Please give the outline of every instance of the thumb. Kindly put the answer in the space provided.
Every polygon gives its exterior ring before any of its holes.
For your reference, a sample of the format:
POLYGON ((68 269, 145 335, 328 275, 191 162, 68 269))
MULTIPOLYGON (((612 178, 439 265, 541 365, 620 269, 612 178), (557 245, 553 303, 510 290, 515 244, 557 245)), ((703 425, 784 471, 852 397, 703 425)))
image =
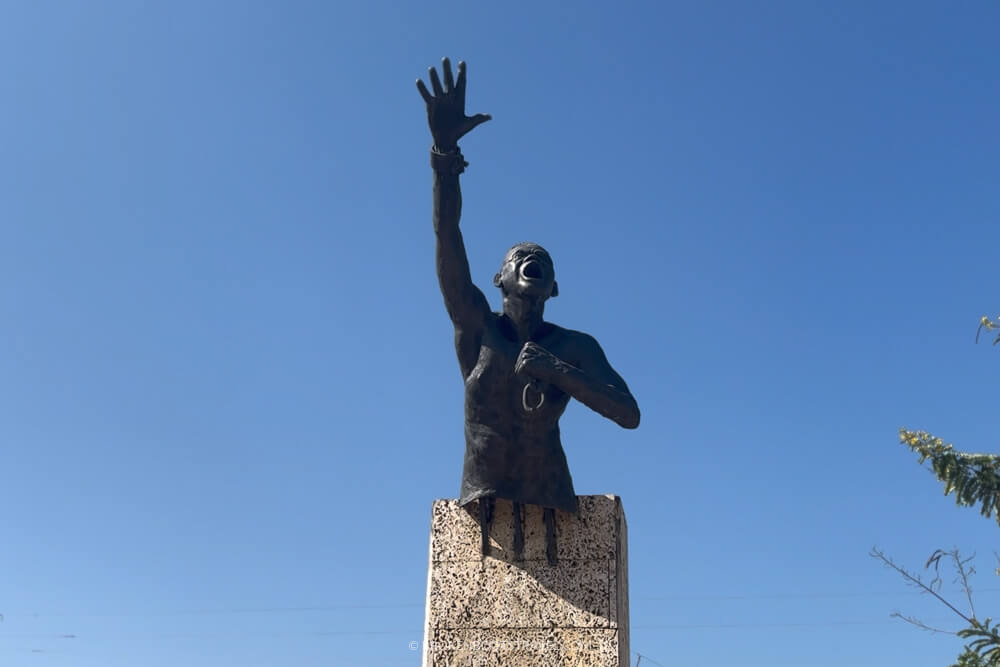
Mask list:
POLYGON ((492 118, 489 114, 478 114, 466 118, 462 127, 462 135, 467 133, 479 125, 488 121, 492 118))

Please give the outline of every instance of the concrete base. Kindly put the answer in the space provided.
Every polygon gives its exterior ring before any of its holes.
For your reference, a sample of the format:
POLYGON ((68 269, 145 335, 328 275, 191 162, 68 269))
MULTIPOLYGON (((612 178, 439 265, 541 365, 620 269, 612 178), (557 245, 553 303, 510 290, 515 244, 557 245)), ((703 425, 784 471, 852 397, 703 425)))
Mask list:
POLYGON ((423 667, 570 667, 629 667, 629 655, 626 523, 620 497, 610 496, 579 496, 579 511, 575 514, 556 511, 557 565, 548 565, 545 552, 545 529, 540 507, 524 505, 524 552, 521 560, 514 559, 512 503, 498 499, 490 532, 490 556, 482 557, 477 503, 460 508, 455 500, 437 500, 433 505, 423 656, 423 667))

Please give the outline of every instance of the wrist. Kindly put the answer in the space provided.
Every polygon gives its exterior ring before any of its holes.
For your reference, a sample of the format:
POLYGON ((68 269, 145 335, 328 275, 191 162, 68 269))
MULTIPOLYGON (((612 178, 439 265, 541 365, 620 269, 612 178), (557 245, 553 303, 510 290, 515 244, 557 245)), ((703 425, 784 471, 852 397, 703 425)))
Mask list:
POLYGON ((430 153, 430 158, 432 169, 436 172, 445 174, 456 175, 461 174, 468 165, 464 158, 456 143, 452 148, 446 150, 436 145, 432 146, 430 153))
POLYGON ((560 376, 559 361, 553 357, 534 360, 530 365, 530 374, 537 379, 550 384, 553 384, 554 379, 560 376))
POLYGON ((550 366, 546 369, 546 381, 561 388, 568 382, 571 383, 578 380, 582 376, 582 372, 576 367, 556 357, 550 366))

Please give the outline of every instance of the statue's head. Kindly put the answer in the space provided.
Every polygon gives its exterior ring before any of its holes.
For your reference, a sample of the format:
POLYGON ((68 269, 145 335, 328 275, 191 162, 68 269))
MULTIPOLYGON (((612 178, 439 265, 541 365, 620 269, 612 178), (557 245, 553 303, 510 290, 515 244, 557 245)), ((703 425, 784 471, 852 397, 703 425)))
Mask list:
POLYGON ((500 288, 504 295, 546 299, 558 295, 558 286, 555 280, 553 262, 548 252, 538 244, 525 242, 515 245, 507 252, 499 272, 494 276, 494 285, 500 288))

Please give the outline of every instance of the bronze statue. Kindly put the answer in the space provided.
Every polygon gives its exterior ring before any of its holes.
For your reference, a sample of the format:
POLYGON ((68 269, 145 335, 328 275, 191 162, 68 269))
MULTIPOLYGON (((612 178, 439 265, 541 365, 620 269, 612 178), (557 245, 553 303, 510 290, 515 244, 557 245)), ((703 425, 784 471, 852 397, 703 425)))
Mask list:
POLYGON ((459 177, 467 165, 457 143, 470 130, 491 119, 488 114, 465 115, 466 66, 459 62, 456 80, 447 57, 442 63, 443 83, 433 67, 428 71, 433 93, 418 79, 417 87, 426 104, 432 138, 433 200, 437 273, 447 312, 454 325, 456 350, 465 386, 465 427, 466 449, 460 499, 462 505, 479 500, 484 555, 488 550, 488 531, 495 497, 514 502, 515 550, 519 555, 523 545, 520 504, 535 504, 544 507, 549 561, 555 561, 554 509, 576 512, 576 497, 559 433, 558 421, 572 397, 625 428, 637 428, 640 418, 638 406, 624 381, 609 364, 596 340, 587 334, 563 328, 542 320, 546 300, 559 294, 552 259, 540 245, 522 242, 509 250, 493 283, 502 293, 503 307, 500 313, 492 312, 484 294, 473 284, 459 224, 461 205, 459 177))

